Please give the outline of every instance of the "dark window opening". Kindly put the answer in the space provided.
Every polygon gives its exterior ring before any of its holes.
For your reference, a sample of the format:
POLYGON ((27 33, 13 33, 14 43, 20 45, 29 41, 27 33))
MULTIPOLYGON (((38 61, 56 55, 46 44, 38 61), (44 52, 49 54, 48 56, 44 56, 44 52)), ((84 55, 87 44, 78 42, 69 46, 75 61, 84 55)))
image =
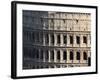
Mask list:
POLYGON ((40 59, 43 59, 43 50, 41 50, 40 57, 40 59))
POLYGON ((77 52, 76 59, 79 60, 80 60, 80 52, 77 52))
POLYGON ((70 44, 73 44, 73 36, 70 36, 70 44))
POLYGON ((54 44, 54 35, 52 33, 51 38, 51 43, 54 44))
POLYGON ((38 60, 39 56, 39 52, 36 48, 36 57, 38 60))
POLYGON ((39 65, 37 65, 37 69, 39 69, 39 65))
POLYGON ((57 43, 60 44, 60 35, 57 35, 57 43))
POLYGON ((73 60, 74 56, 72 51, 70 51, 70 60, 73 60))
POLYGON ((83 59, 86 60, 87 60, 87 53, 85 52, 83 52, 83 59))
MULTIPOLYGON (((34 58, 37 58, 37 50, 38 49, 34 48, 34 58)), ((30 54, 30 49, 29 52, 30 54)))
POLYGON ((47 45, 49 42, 49 38, 48 34, 45 34, 45 41, 47 45))
POLYGON ((54 21, 55 20, 51 19, 51 27, 54 28, 54 21))
POLYGON ((49 54, 47 49, 45 52, 45 57, 47 61, 49 58, 49 54))
POLYGON ((87 43, 87 37, 85 36, 83 36, 83 43, 87 43))
POLYGON ((65 50, 63 53, 63 60, 66 60, 67 58, 67 54, 65 50))
POLYGON ((65 45, 67 42, 67 36, 64 35, 63 38, 64 41, 63 41, 65 45))
POLYGON ((60 51, 57 51, 57 59, 60 60, 60 51))
POLYGON ((78 20, 76 18, 76 23, 78 23, 78 20))
POLYGON ((40 33, 40 40, 41 38, 40 43, 43 43, 43 33, 40 33))
POLYGON ((76 36, 76 40, 77 44, 80 44, 80 37, 78 36, 76 36))
POLYGON ((53 64, 52 66, 51 64, 50 68, 54 68, 53 64))
POLYGON ((50 59, 53 60, 54 60, 54 51, 51 51, 50 55, 50 59))
POLYGON ((33 55, 33 58, 36 58, 35 53, 35 49, 34 47, 32 51, 33 55))
POLYGON ((64 24, 65 23, 65 19, 63 19, 64 24))

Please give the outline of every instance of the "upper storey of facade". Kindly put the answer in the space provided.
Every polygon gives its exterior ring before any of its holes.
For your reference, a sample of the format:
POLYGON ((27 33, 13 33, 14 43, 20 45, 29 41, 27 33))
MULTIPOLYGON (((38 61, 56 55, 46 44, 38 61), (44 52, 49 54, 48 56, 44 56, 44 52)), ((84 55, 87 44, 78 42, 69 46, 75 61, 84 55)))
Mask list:
POLYGON ((23 13, 23 19, 24 27, 29 27, 35 29, 51 30, 55 30, 62 31, 60 30, 65 31, 91 31, 91 14, 89 13, 82 13, 66 12, 55 12, 39 11, 23 11, 24 15, 23 13))

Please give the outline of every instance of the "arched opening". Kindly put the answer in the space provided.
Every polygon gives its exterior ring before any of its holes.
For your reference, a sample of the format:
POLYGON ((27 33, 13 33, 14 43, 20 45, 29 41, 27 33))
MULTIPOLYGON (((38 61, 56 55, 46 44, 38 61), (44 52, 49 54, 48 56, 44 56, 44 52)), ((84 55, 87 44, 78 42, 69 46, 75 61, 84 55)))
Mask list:
POLYGON ((86 60, 87 60, 87 53, 85 52, 83 52, 83 59, 86 60))
POLYGON ((72 56, 74 56, 72 51, 70 51, 70 60, 73 60, 74 57, 72 56))
POLYGON ((54 51, 52 50, 50 54, 50 59, 53 60, 54 60, 54 51))
POLYGON ((57 59, 60 60, 60 51, 57 51, 57 59))
POLYGON ((80 60, 80 52, 77 52, 76 55, 76 59, 79 60, 80 60))
POLYGON ((67 59, 67 55, 66 51, 63 51, 63 60, 66 60, 67 59))

